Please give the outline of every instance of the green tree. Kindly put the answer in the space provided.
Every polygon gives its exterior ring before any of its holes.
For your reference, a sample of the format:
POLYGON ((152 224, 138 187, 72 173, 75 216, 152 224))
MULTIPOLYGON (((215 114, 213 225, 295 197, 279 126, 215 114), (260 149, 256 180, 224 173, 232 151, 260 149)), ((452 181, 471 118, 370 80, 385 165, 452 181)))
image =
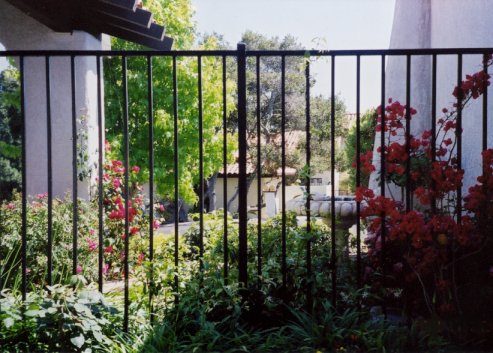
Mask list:
MULTIPOLYGON (((179 166, 176 172, 174 166, 173 134, 174 130, 173 109, 173 78, 172 59, 168 57, 156 57, 152 59, 155 120, 154 128, 155 178, 158 194, 164 197, 173 198, 175 172, 179 173, 179 196, 191 205, 198 199, 193 187, 202 183, 199 179, 199 146, 198 65, 198 59, 194 57, 177 57, 178 144, 179 166)), ((204 176, 205 180, 222 169, 223 158, 223 140, 220 131, 223 125, 222 62, 219 58, 202 57, 203 128, 203 156, 204 176)), ((147 59, 143 57, 128 57, 129 126, 130 164, 140 166, 143 170, 141 182, 148 180, 149 175, 148 164, 148 146, 147 59)), ((175 49, 190 49, 196 39, 195 30, 191 17, 193 13, 190 0, 148 0, 143 4, 152 11, 157 22, 165 24, 167 34, 173 38, 175 49)), ((122 69, 120 58, 108 58, 105 62, 105 85, 107 137, 111 142, 115 154, 121 155, 123 136, 123 118, 122 69)), ((140 46, 117 39, 112 40, 113 49, 131 50, 140 49, 140 46)), ((210 50, 217 48, 217 39, 210 37, 198 47, 202 49, 210 50)), ((233 110, 232 84, 228 83, 227 110, 233 110)), ((236 148, 235 139, 232 134, 228 139, 229 158, 232 159, 232 153, 236 148)))
POLYGON ((22 121, 20 113, 19 76, 18 70, 13 68, 9 68, 0 73, 0 171, 0 201, 11 197, 13 189, 20 189, 21 183, 21 141, 22 121))
MULTIPOLYGON (((320 95, 311 98, 311 139, 311 149, 312 153, 311 164, 311 170, 315 173, 330 170, 331 164, 330 143, 332 135, 331 130, 331 99, 320 95)), ((345 103, 340 96, 335 96, 335 114, 334 118, 335 122, 334 139, 344 141, 348 132, 347 112, 345 103)), ((336 150, 335 166, 337 170, 341 171, 345 168, 341 165, 338 156, 343 151, 337 150, 337 143, 336 150)))
MULTIPOLYGON (((349 177, 348 183, 350 188, 354 191, 356 186, 356 168, 352 166, 356 159, 356 149, 357 145, 356 140, 357 136, 356 131, 356 124, 349 129, 349 130, 345 144, 344 153, 341 157, 340 165, 342 170, 348 172, 349 177)), ((373 151, 377 115, 375 109, 372 109, 365 112, 360 118, 360 144, 361 148, 359 152, 364 153, 369 151, 373 151)), ((370 175, 361 171, 361 185, 368 186, 369 177, 370 175)))
MULTIPOLYGON (((262 175, 275 175, 281 166, 281 140, 279 136, 282 130, 282 87, 281 83, 282 61, 281 57, 260 57, 260 130, 262 175)), ((305 99, 306 85, 305 68, 307 59, 303 57, 286 56, 285 61, 285 131, 306 131, 306 97, 305 99)), ((314 172, 330 169, 330 155, 327 151, 330 141, 330 123, 331 101, 320 95, 311 97, 311 131, 312 137, 311 144, 312 156, 311 165, 314 172)), ((259 172, 257 162, 257 109, 256 58, 247 58, 247 117, 248 161, 254 166, 254 170, 249 176, 247 182, 248 188, 259 172)), ((247 31, 242 35, 241 42, 246 44, 248 50, 303 50, 302 46, 295 37, 288 35, 281 39, 277 37, 268 37, 252 31, 247 31)), ((286 166, 300 171, 305 163, 306 143, 304 136, 299 139, 298 148, 287 151, 286 156, 286 166)), ((347 133, 343 128, 346 109, 342 100, 337 96, 336 101, 336 136, 343 136, 347 133)), ((313 73, 309 83, 311 87, 316 83, 313 73)), ((296 175, 289 178, 288 182, 297 179, 300 175, 296 175)), ((237 196, 236 192, 229 200, 230 205, 237 196)), ((231 76, 235 75, 235 69, 230 67, 231 76)), ((231 123, 236 123, 237 119, 232 119, 231 123)))

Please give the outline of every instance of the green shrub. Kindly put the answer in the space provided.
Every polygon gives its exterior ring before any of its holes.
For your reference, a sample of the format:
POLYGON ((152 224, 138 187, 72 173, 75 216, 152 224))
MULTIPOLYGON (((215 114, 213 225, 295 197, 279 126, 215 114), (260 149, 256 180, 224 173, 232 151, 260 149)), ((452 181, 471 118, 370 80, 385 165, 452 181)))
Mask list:
POLYGON ((57 351, 70 352, 108 352, 114 343, 110 337, 115 336, 121 324, 117 324, 116 309, 112 308, 104 299, 102 294, 93 289, 84 289, 77 291, 71 286, 55 285, 39 292, 30 292, 25 303, 19 294, 7 290, 1 291, 0 304, 1 308, 0 313, 0 337, 3 352, 53 352, 57 351))
MULTIPOLYGON (((7 288, 14 289, 18 288, 21 274, 21 251, 22 211, 20 194, 15 194, 13 200, 0 205, 0 232, 2 239, 0 243, 0 263, 1 283, 0 288, 7 288)), ((48 204, 46 194, 40 194, 27 204, 27 225, 26 229, 27 245, 26 257, 27 261, 27 274, 28 282, 33 286, 43 283, 47 277, 48 221, 48 204)), ((72 274, 72 217, 73 205, 71 200, 67 197, 63 200, 57 199, 53 200, 52 217, 52 235, 53 283, 63 283, 68 281, 72 274)), ((77 232, 78 232, 78 272, 90 280, 95 280, 97 275, 97 249, 91 249, 89 245, 90 241, 96 242, 95 227, 97 220, 97 214, 87 202, 79 201, 78 206, 79 211, 77 232)))
MULTIPOLYGON (((262 224, 261 232, 262 250, 262 275, 259 279, 257 275, 258 251, 258 228, 256 223, 249 223, 247 243, 248 249, 248 272, 251 289, 260 289, 258 295, 262 295, 272 301, 273 306, 281 303, 300 308, 305 308, 308 289, 310 285, 313 298, 325 298, 330 296, 331 271, 329 266, 331 253, 330 240, 330 228, 320 222, 312 221, 311 232, 308 232, 305 225, 298 225, 295 213, 286 213, 286 287, 282 282, 282 248, 281 244, 282 224, 281 214, 269 219, 262 224), (307 273, 307 245, 309 241, 311 250, 311 273, 307 273), (260 283, 261 287, 256 286, 260 283)), ((203 259, 204 267, 203 275, 221 279, 224 269, 224 243, 223 234, 224 222, 222 213, 218 212, 205 215, 204 230, 204 255, 203 259)), ((231 283, 238 282, 238 225, 229 217, 228 222, 228 245, 229 279, 231 283)), ((200 230, 198 224, 194 224, 184 236, 187 243, 191 248, 190 258, 198 261, 200 230)))

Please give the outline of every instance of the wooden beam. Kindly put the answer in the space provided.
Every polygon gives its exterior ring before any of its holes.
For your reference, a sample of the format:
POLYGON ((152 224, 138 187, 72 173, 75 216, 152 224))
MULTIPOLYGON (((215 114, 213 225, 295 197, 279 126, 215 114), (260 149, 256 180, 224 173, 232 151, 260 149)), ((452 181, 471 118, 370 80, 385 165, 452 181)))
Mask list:
POLYGON ((113 5, 106 2, 97 1, 93 3, 93 8, 99 12, 104 13, 109 16, 119 18, 128 22, 130 22, 149 28, 152 22, 152 12, 138 8, 134 11, 113 5))
POLYGON ((81 30, 96 35, 104 33, 143 45, 153 49, 168 51, 172 48, 173 39, 164 36, 165 28, 152 22, 152 13, 136 7, 138 0, 87 0, 83 1, 73 0, 6 0, 11 4, 35 19, 57 32, 69 32, 73 30, 81 30))
POLYGON ((155 37, 152 37, 143 33, 139 32, 132 31, 127 28, 120 27, 116 25, 111 23, 107 23, 103 24, 96 20, 97 21, 86 22, 86 31, 94 33, 104 33, 126 40, 154 49, 158 50, 167 51, 171 50, 173 42, 172 38, 165 36, 159 39, 155 37))
POLYGON ((133 11, 135 11, 137 8, 139 1, 140 0, 98 0, 100 1, 108 3, 112 5, 116 6, 133 11))
POLYGON ((83 22, 95 22, 96 20, 105 26, 110 24, 121 28, 125 28, 132 31, 161 40, 163 38, 165 29, 164 27, 153 23, 148 27, 142 26, 133 22, 129 22, 119 17, 115 17, 102 12, 95 8, 88 8, 87 11, 88 12, 87 17, 83 22))

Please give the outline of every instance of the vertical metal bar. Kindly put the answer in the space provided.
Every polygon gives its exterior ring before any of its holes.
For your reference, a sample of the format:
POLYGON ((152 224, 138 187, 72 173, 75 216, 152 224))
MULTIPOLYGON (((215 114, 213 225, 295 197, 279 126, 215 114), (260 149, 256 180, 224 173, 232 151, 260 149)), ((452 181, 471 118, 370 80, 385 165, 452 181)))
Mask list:
POLYGON ((154 257, 154 120, 153 113, 154 115, 153 106, 153 78, 152 55, 147 55, 147 71, 148 115, 148 123, 149 127, 148 134, 149 143, 148 147, 149 151, 149 197, 150 201, 149 224, 149 254, 150 268, 149 291, 149 302, 150 322, 153 323, 154 316, 153 311, 152 299, 154 291, 154 265, 153 261, 154 257))
POLYGON ((48 285, 52 286, 52 272, 53 268, 52 249, 52 229, 53 225, 52 212, 53 201, 52 186, 53 182, 52 175, 52 131, 51 110, 50 63, 50 56, 45 56, 45 80, 46 84, 47 114, 46 122, 47 124, 47 160, 48 190, 48 200, 47 198, 48 206, 48 227, 47 258, 47 281, 48 285))
POLYGON ((262 270, 262 216, 261 212, 262 206, 262 176, 261 143, 261 120, 260 111, 261 107, 260 96, 260 91, 261 87, 260 82, 260 56, 256 56, 256 107, 257 129, 257 201, 258 205, 257 232, 257 254, 258 258, 257 269, 258 283, 260 287, 261 282, 262 270))
MULTIPOLYGON (((463 58, 462 54, 458 54, 457 84, 458 89, 457 104, 457 126, 456 130, 457 148, 457 168, 460 170, 462 167, 462 103, 463 99, 462 86, 462 80, 463 58)), ((462 187, 458 185, 457 192, 457 223, 460 224, 462 219, 462 187)))
POLYGON ((200 242, 199 244, 200 248, 200 269, 203 269, 204 241, 203 236, 204 238, 204 179, 203 156, 203 108, 202 85, 202 58, 200 55, 197 57, 198 63, 198 115, 199 151, 199 200, 200 216, 199 220, 200 242))
POLYGON ((308 58, 305 65, 305 102, 306 130, 306 163, 308 174, 306 180, 306 230, 309 236, 306 245, 306 266, 308 283, 307 284, 307 310, 310 314, 313 306, 312 289, 312 265, 311 242, 311 229, 312 231, 311 222, 311 130, 310 132, 311 124, 310 97, 310 62, 308 58))
POLYGON ((227 205, 228 201, 227 183, 228 175, 227 177, 228 172, 227 153, 227 83, 226 68, 227 60, 226 56, 222 56, 222 60, 223 102, 223 203, 224 211, 223 218, 224 223, 223 228, 224 228, 223 237, 223 246, 224 260, 223 264, 224 278, 224 284, 227 285, 228 283, 229 258, 228 239, 228 209, 227 205))
POLYGON ((285 75, 286 63, 286 59, 285 55, 282 55, 281 62, 281 157, 282 179, 281 189, 282 199, 282 232, 281 236, 282 246, 282 283, 285 288, 287 281, 287 271, 286 236, 286 168, 286 149, 285 132, 286 120, 285 103, 286 79, 285 75))
MULTIPOLYGON (((385 187, 386 183, 386 173, 385 156, 386 152, 385 143, 385 95, 385 55, 381 55, 381 124, 382 126, 380 138, 380 145, 381 149, 380 162, 381 163, 380 168, 380 193, 382 197, 385 197, 386 193, 385 187)), ((384 279, 386 275, 385 260, 386 221, 386 216, 384 211, 381 216, 381 251, 382 273, 384 279)), ((387 313, 385 301, 382 304, 385 319, 387 317, 387 313)))
MULTIPOLYGON (((360 108, 361 80, 361 57, 358 55, 356 58, 356 186, 357 188, 361 186, 361 163, 360 159, 361 155, 361 141, 360 137, 361 131, 360 108)), ((356 265, 357 275, 357 287, 361 288, 362 285, 361 280, 361 219, 360 221, 361 213, 361 203, 358 201, 356 204, 356 229, 357 261, 356 265)))
POLYGON ((175 274, 174 278, 175 302, 178 302, 179 297, 178 292, 179 281, 178 272, 179 258, 178 260, 179 248, 179 213, 180 209, 179 198, 179 153, 178 146, 179 148, 178 131, 178 105, 177 82, 177 65, 176 56, 173 56, 172 63, 173 85, 173 116, 174 126, 173 131, 174 135, 173 139, 174 151, 174 207, 175 211, 174 228, 174 258, 175 274))
POLYGON ((411 159, 410 155, 411 123, 410 103, 411 99, 411 56, 407 54, 406 59, 406 113, 405 117, 406 125, 405 139, 406 147, 406 151, 408 158, 406 165, 406 179, 405 198, 406 212, 409 212, 411 209, 411 159))
POLYGON ((332 304, 334 308, 337 306, 337 266, 336 243, 336 231, 335 198, 335 121, 335 57, 333 54, 331 57, 331 100, 330 133, 330 159, 331 181, 331 252, 332 300, 332 304))
POLYGON ((72 201, 73 205, 72 214, 72 260, 72 273, 74 276, 77 272, 77 260, 78 238, 77 234, 78 222, 78 200, 77 163, 77 126, 75 89, 76 85, 75 72, 75 58, 73 54, 70 59, 71 69, 71 89, 72 111, 72 187, 72 201))
MULTIPOLYGON (((380 137, 381 152, 380 157, 380 177, 381 181, 380 186, 380 192, 381 196, 385 196, 386 191, 385 188, 386 180, 385 176, 386 172, 385 159, 385 113, 385 106, 386 102, 385 97, 385 55, 381 55, 381 118, 380 122, 382 126, 380 137)), ((382 230, 384 229, 384 225, 382 223, 382 230)), ((385 221, 385 218, 383 214, 383 221, 385 221)))
POLYGON ((104 219, 103 218, 104 210, 103 205, 104 193, 103 188, 104 166, 103 162, 104 142, 104 132, 102 108, 101 66, 101 56, 96 56, 97 64, 97 90, 98 104, 97 102, 98 116, 98 173, 99 171, 98 180, 98 288, 101 293, 103 292, 103 263, 104 261, 103 252, 104 219))
POLYGON ((246 287, 248 278, 247 267, 247 172, 246 168, 247 164, 247 125, 246 92, 246 45, 243 43, 238 43, 237 48, 238 101, 238 137, 239 155, 238 159, 239 169, 239 173, 238 188, 239 192, 238 199, 239 227, 239 283, 246 287))
MULTIPOLYGON (((482 125, 482 149, 483 151, 487 149, 487 145, 488 141, 487 139, 488 135, 488 85, 484 85, 483 100, 483 104, 482 109, 483 107, 482 118, 483 118, 482 125)), ((486 75, 488 75, 488 55, 484 53, 483 60, 483 70, 486 75)))
POLYGON ((128 260, 129 254, 129 169, 129 130, 128 117, 129 113, 128 102, 128 89, 127 66, 127 56, 122 56, 122 79, 123 85, 124 107, 123 106, 124 118, 123 124, 124 132, 124 183, 125 217, 125 221, 124 264, 124 325, 123 330, 128 333, 129 315, 129 264, 128 260))
POLYGON ((25 83, 24 60, 24 56, 20 56, 20 92, 22 124, 22 177, 22 218, 21 241, 21 257, 22 279, 21 287, 22 293, 22 300, 25 301, 27 292, 27 183, 26 176, 27 178, 26 167, 26 127, 25 104, 25 83))
MULTIPOLYGON (((437 55, 433 53, 432 58, 432 90, 431 94, 432 98, 431 111, 431 154, 432 164, 436 161, 436 130, 437 98, 437 55)), ((431 209, 432 215, 436 215, 436 200, 435 193, 433 192, 431 198, 431 209)), ((433 191, 437 190, 436 189, 436 182, 432 177, 431 185, 433 191)))

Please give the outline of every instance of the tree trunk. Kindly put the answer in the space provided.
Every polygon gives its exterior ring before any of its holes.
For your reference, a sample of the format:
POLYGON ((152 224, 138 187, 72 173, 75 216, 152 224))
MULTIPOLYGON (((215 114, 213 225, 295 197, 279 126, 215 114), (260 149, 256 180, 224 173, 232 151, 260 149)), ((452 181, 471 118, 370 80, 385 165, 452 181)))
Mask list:
POLYGON ((215 189, 217 181, 218 173, 214 173, 208 180, 208 186, 207 191, 204 196, 205 198, 209 200, 207 212, 210 212, 216 210, 216 196, 215 189))
MULTIPOLYGON (((247 176, 247 196, 249 191, 251 185, 253 181, 257 175, 257 171, 255 170, 254 172, 247 176)), ((232 196, 228 202, 227 206, 227 210, 230 211, 231 206, 235 199, 238 197, 239 193, 239 188, 237 187, 235 192, 232 196)))

